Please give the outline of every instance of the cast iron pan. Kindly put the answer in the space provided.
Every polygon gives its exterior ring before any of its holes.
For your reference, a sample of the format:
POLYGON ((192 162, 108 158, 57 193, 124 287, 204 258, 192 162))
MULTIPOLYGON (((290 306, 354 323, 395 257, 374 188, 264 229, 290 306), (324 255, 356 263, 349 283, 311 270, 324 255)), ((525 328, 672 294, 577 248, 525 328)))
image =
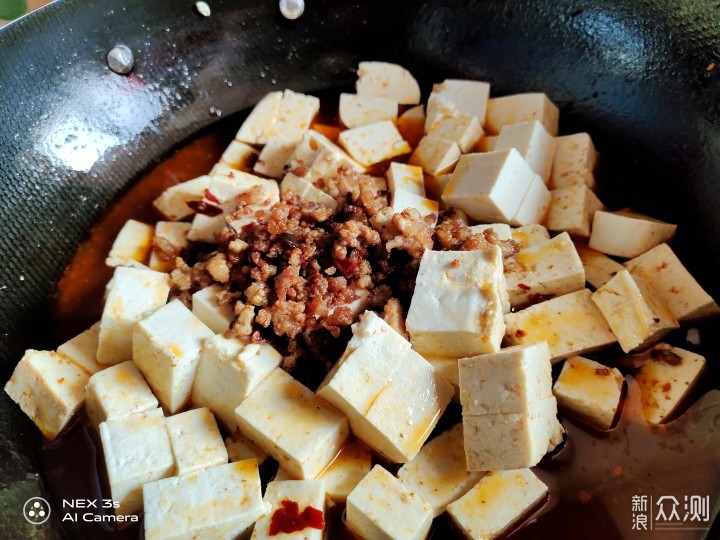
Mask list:
MULTIPOLYGON (((370 0, 357 2, 308 0, 305 16, 295 22, 283 19, 274 0, 209 0, 212 16, 199 16, 191 0, 69 0, 57 2, 0 30, 0 380, 6 381, 25 348, 54 348, 47 322, 54 287, 80 239, 123 187, 185 140, 217 120, 208 110, 215 106, 225 117, 250 106, 268 91, 285 88, 308 92, 352 86, 358 61, 372 59, 400 62, 419 78, 426 92, 432 82, 452 76, 490 81, 495 95, 524 91, 545 91, 561 108, 561 132, 589 130, 603 154, 602 199, 609 205, 624 203, 680 225, 674 245, 691 270, 717 299, 720 295, 717 268, 720 261, 720 68, 720 2, 707 0, 680 3, 666 0, 466 1, 370 0), (117 43, 127 44, 136 56, 135 70, 127 77, 108 70, 104 55, 117 43)), ((25 522, 21 509, 27 498, 48 492, 37 462, 37 430, 2 392, 0 408, 0 538, 64 536, 57 512, 49 524, 38 528, 25 522)), ((715 331, 704 332, 709 351, 720 351, 715 331)), ((717 358, 708 357, 713 380, 717 382, 717 358)), ((573 537, 581 531, 558 531, 558 537, 573 537)))

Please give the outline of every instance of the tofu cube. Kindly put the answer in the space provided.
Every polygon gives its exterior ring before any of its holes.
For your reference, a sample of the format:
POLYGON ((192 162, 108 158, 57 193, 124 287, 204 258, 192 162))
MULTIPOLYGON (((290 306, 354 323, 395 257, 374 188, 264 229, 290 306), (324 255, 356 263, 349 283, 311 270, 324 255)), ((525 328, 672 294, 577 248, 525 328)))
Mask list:
POLYGON ((265 514, 256 522, 252 535, 251 540, 262 540, 275 538, 278 534, 282 534, 282 538, 301 540, 322 540, 325 536, 325 486, 323 480, 286 480, 270 482, 267 486, 263 500, 266 510, 265 514), (288 516, 295 515, 295 510, 299 515, 312 514, 322 524, 319 528, 312 525, 307 526, 302 530, 294 532, 287 532, 273 523, 273 517, 277 511, 286 512, 288 516))
POLYGON ((598 289, 613 277, 619 272, 625 269, 624 266, 598 251, 589 248, 586 244, 576 243, 576 248, 584 267, 586 280, 593 288, 598 289))
POLYGON ((514 471, 494 471, 486 474, 464 497, 448 506, 448 513, 454 523, 468 539, 492 539, 500 536, 524 515, 544 499, 549 489, 528 469, 514 471))
POLYGON ((167 418, 166 424, 176 462, 178 475, 182 476, 199 470, 224 464, 228 462, 228 454, 223 440, 212 412, 206 408, 200 408, 187 411, 167 418))
POLYGON ((57 347, 57 353, 83 369, 91 375, 92 375, 104 368, 97 361, 97 352, 99 339, 100 325, 98 322, 77 336, 57 347))
POLYGON ((327 467, 346 442, 349 434, 347 420, 327 405, 312 392, 281 369, 275 369, 236 409, 237 422, 241 433, 252 440, 264 451, 271 455, 284 468, 297 479, 307 479, 314 478, 327 467))
MULTIPOLYGON (((452 173, 447 173, 436 176, 426 175, 425 180, 426 193, 429 197, 439 201, 441 208, 453 208, 451 206, 444 204, 441 198, 442 194, 452 178, 452 173)), ((460 209, 452 209, 462 212, 460 209)), ((465 216, 467 215, 463 212, 465 216)))
POLYGON ((428 174, 434 176, 438 176, 451 171, 458 161, 461 155, 460 147, 453 141, 439 139, 426 136, 421 139, 417 147, 410 158, 410 163, 420 167, 428 174))
POLYGON ((476 146, 477 152, 490 152, 495 150, 495 147, 498 137, 497 135, 484 135, 481 139, 476 146))
POLYGON ((536 174, 540 177, 546 186, 549 182, 555 148, 555 138, 548 132, 539 120, 534 121, 503 125, 499 136, 495 142, 493 150, 497 151, 514 148, 522 155, 536 174))
POLYGON ((194 210, 188 205, 189 202, 202 200, 206 189, 209 187, 211 178, 209 175, 204 175, 197 178, 177 184, 166 189, 153 203, 154 207, 164 215, 168 220, 177 221, 193 214, 194 210))
POLYGON ((658 296, 668 307, 674 316, 681 322, 686 322, 718 315, 720 311, 716 303, 702 288, 686 269, 668 245, 663 243, 653 248, 641 255, 625 263, 625 266, 633 276, 638 276, 646 283, 651 286, 658 296))
POLYGON ((393 194, 399 189, 422 197, 426 196, 424 185, 424 178, 422 168, 395 162, 392 162, 387 172, 387 181, 390 192, 393 194))
POLYGON ((526 225, 514 228, 511 232, 511 239, 516 242, 517 242, 521 250, 546 241, 550 239, 550 238, 547 228, 539 224, 533 224, 531 225, 526 225))
POLYGON ((596 185, 594 173, 597 164, 598 154, 588 133, 578 133, 556 138, 556 145, 550 181, 550 186, 554 189, 558 189, 572 185, 585 185, 591 189, 595 189, 596 185))
POLYGON ((105 263, 110 267, 122 266, 132 259, 141 263, 146 263, 151 249, 154 235, 154 228, 150 225, 134 220, 130 219, 124 225, 115 239, 105 263))
POLYGON ((543 302, 505 316, 506 332, 506 339, 509 345, 521 345, 546 341, 550 349, 552 362, 554 363, 571 356, 579 355, 601 349, 618 341, 606 321, 591 299, 591 291, 584 289, 543 302))
POLYGON ((398 111, 398 103, 394 100, 382 97, 355 94, 341 93, 339 103, 339 115, 340 119, 345 126, 349 128, 353 128, 386 120, 396 122, 398 111))
POLYGON ((504 151, 463 155, 459 160, 450 182, 441 196, 445 204, 465 211, 470 217, 479 221, 490 223, 500 222, 509 223, 519 210, 523 195, 530 189, 535 174, 519 153, 515 149, 504 151))
POLYGON ((408 70, 396 64, 372 61, 373 62, 360 62, 358 70, 358 80, 356 84, 356 91, 358 95, 380 97, 392 100, 403 105, 415 105, 420 103, 420 89, 417 82, 408 70))
POLYGON ((523 306, 539 297, 552 297, 559 296, 583 289, 585 285, 585 277, 582 262, 568 233, 563 233, 551 239, 524 249, 506 261, 505 281, 510 302, 513 307, 523 306))
POLYGON ((419 211, 422 217, 432 216, 432 227, 436 226, 439 213, 439 204, 433 200, 410 192, 403 189, 399 189, 394 192, 392 199, 392 209, 394 213, 399 213, 409 208, 413 208, 419 211))
POLYGON ((567 359, 558 378, 553 387, 553 391, 560 407, 591 421, 602 429, 608 429, 612 426, 620 401, 624 379, 618 368, 609 368, 597 362, 578 356, 567 359))
POLYGON ((453 385, 454 390, 453 401, 459 401, 459 370, 458 359, 450 357, 436 356, 426 356, 425 358, 427 362, 431 364, 436 371, 449 382, 453 385))
POLYGON ((406 325, 414 348, 422 354, 459 357, 498 351, 504 330, 503 315, 507 301, 501 253, 497 245, 488 250, 453 252, 428 251, 422 258, 414 292, 406 321, 406 325))
POLYGON ((9 396, 35 424, 47 439, 54 440, 67 425, 84 402, 84 389, 89 377, 88 372, 64 357, 54 352, 47 351, 27 350, 15 369, 4 389, 9 396))
POLYGON ((365 168, 351 158, 338 146, 322 134, 313 130, 309 130, 297 145, 291 157, 288 170, 293 171, 304 168, 310 171, 303 178, 312 183, 324 171, 328 171, 330 164, 339 165, 344 165, 358 172, 364 172, 365 168))
POLYGON ((423 105, 418 105, 404 111, 399 117, 397 121, 397 126, 403 138, 414 148, 416 147, 424 135, 424 129, 426 117, 423 105))
POLYGON ((325 206, 333 210, 337 208, 338 204, 336 200, 331 196, 304 179, 299 177, 292 173, 287 173, 280 185, 280 193, 284 195, 289 192, 291 192, 297 195, 306 202, 311 202, 325 206))
POLYGON ((659 340, 673 329, 679 326, 677 321, 667 307, 659 298, 653 290, 639 278, 633 278, 627 269, 619 272, 592 295, 592 300, 604 316, 624 352, 628 352, 645 347, 659 340))
POLYGON ((402 137, 392 121, 386 120, 343 131, 339 137, 339 141, 352 158, 366 167, 403 154, 409 153, 412 149, 402 137))
POLYGON ((280 364, 282 357, 271 345, 264 343, 256 344, 251 342, 249 338, 226 338, 222 335, 216 335, 205 340, 199 362, 192 393, 192 402, 198 406, 208 407, 218 418, 228 432, 232 432, 238 429, 234 411, 266 377, 280 364))
POLYGON ((372 466, 372 454, 368 447, 356 441, 346 444, 333 462, 317 478, 324 481, 327 497, 336 503, 344 503, 349 494, 370 471, 372 466))
POLYGON ((483 134, 481 124, 477 116, 470 114, 459 114, 454 116, 444 116, 434 123, 427 135, 428 138, 455 142, 458 146, 463 154, 472 150, 481 138, 483 134))
POLYGON ((551 191, 552 200, 547 218, 547 228, 553 231, 565 231, 574 236, 588 238, 590 234, 592 221, 596 211, 604 209, 604 205, 586 185, 572 185, 551 191))
POLYGON ((319 110, 320 105, 320 101, 317 97, 294 92, 286 89, 283 94, 278 110, 273 122, 265 130, 266 143, 273 137, 277 135, 282 135, 295 142, 299 142, 310 127, 312 122, 319 110))
POLYGON ((627 210, 614 212, 596 211, 594 216, 589 244, 589 247, 608 255, 626 258, 633 258, 640 255, 662 243, 668 242, 674 236, 677 226, 657 220, 641 214, 627 210))
POLYGON ((251 144, 266 144, 268 136, 267 132, 278 114, 283 97, 283 93, 279 91, 269 93, 258 102, 243 123, 235 138, 236 140, 251 144))
POLYGON ((144 484, 172 476, 175 472, 175 461, 164 417, 161 409, 153 409, 148 411, 109 420, 100 424, 99 429, 108 476, 112 499, 120 505, 115 510, 116 514, 125 515, 139 513, 143 508, 143 488, 144 484))
POLYGON ((462 424, 457 424, 425 444, 415 458, 402 466, 398 472, 398 478, 410 491, 416 494, 431 505, 434 518, 443 513, 448 505, 464 495, 483 477, 483 472, 472 472, 467 470, 463 441, 462 424))
POLYGON ((229 461, 234 462, 250 459, 255 459, 260 466, 264 462, 269 458, 268 454, 263 451, 254 443, 236 431, 236 432, 225 439, 225 444, 229 461))
POLYGON ((434 85, 428 104, 428 111, 426 125, 426 132, 431 132, 433 127, 446 116, 452 116, 462 114, 476 117, 480 126, 485 125, 490 88, 490 84, 485 82, 453 79, 447 79, 442 83, 434 85), (448 114, 446 103, 450 103, 454 114, 448 114))
POLYGON ((146 484, 144 488, 144 530, 146 540, 190 540, 203 538, 248 538, 254 523, 266 512, 261 497, 261 484, 256 461, 251 459, 198 471, 184 476, 170 478, 146 484))
POLYGON ((253 167, 254 172, 278 179, 282 178, 285 173, 285 167, 289 163, 298 141, 281 134, 277 134, 269 138, 266 144, 261 151, 259 156, 253 167))
POLYGON ((433 518, 433 508, 417 494, 409 489, 400 481, 377 464, 347 497, 346 516, 346 525, 355 534, 362 538, 422 540, 427 537, 433 518))
POLYGON ((165 305, 170 289, 168 274, 139 268, 117 267, 109 285, 101 319, 97 353, 97 362, 102 365, 111 365, 132 359, 132 338, 134 329, 137 323, 165 305))
POLYGON ((143 374, 154 391, 163 407, 173 414, 185 406, 190 397, 203 343, 206 339, 214 336, 213 332, 206 326, 179 300, 174 300, 136 325, 133 337, 133 361, 143 374))
POLYGON ((219 304, 217 298, 219 293, 224 289, 218 283, 204 288, 196 292, 192 296, 192 313, 215 334, 226 332, 234 318, 233 304, 229 303, 224 305, 219 304))
POLYGON ((518 226, 536 224, 544 221, 551 203, 551 195, 538 175, 534 175, 528 189, 520 200, 520 205, 515 213, 509 221, 511 225, 518 226))
POLYGON ((483 224, 471 226, 469 227, 471 231, 475 234, 484 234, 486 230, 490 230, 496 234, 499 240, 506 241, 512 239, 511 227, 506 224, 500 223, 498 224, 483 224))
POLYGON ((556 105, 550 101, 544 93, 524 93, 490 99, 487 105, 487 114, 486 131, 492 135, 499 134, 503 126, 525 122, 539 121, 550 135, 556 136, 558 131, 559 111, 556 105))
POLYGON ((635 375, 635 379, 639 387, 644 415, 648 423, 655 424, 661 424, 669 419, 697 382, 706 363, 705 357, 685 350, 662 343, 655 346, 650 352, 650 358, 635 375))
POLYGON ((111 419, 121 418, 136 413, 149 411, 158 407, 158 401, 143 377, 132 361, 126 361, 99 372, 90 377, 85 390, 86 413, 92 425, 96 427, 101 423, 111 419))
POLYGON ((156 223, 153 242, 153 248, 150 254, 149 267, 153 270, 163 272, 171 272, 175 267, 175 259, 188 244, 187 236, 191 227, 190 223, 182 222, 160 221, 156 223))
POLYGON ((252 169, 252 166, 258 156, 258 152, 253 147, 238 140, 233 140, 223 153, 219 163, 237 171, 248 171, 252 169))

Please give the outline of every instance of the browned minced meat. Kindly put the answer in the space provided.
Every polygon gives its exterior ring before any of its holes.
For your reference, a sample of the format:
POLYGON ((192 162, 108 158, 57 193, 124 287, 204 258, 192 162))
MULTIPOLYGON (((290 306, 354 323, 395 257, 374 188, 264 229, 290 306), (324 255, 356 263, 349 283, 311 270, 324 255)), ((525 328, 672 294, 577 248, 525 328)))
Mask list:
POLYGON ((517 253, 520 247, 518 243, 512 240, 500 240, 495 232, 491 229, 487 229, 481 233, 475 233, 468 227, 464 225, 459 221, 454 219, 445 219, 435 228, 436 249, 455 251, 478 250, 487 249, 492 245, 497 245, 501 250, 504 259, 511 257, 517 253))
POLYGON ((383 319, 395 330, 400 334, 407 339, 409 339, 409 335, 407 332, 405 324, 405 320, 402 306, 400 302, 397 298, 390 298, 383 309, 383 319))

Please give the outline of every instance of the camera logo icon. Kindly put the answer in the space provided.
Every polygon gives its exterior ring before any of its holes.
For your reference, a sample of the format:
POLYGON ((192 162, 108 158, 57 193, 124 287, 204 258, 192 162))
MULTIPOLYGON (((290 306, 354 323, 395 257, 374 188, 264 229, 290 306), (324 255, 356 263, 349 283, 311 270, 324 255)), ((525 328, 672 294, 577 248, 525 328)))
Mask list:
POLYGON ((50 503, 42 497, 34 497, 27 500, 23 508, 23 515, 28 522, 35 525, 40 525, 44 523, 49 519, 51 512, 50 503))

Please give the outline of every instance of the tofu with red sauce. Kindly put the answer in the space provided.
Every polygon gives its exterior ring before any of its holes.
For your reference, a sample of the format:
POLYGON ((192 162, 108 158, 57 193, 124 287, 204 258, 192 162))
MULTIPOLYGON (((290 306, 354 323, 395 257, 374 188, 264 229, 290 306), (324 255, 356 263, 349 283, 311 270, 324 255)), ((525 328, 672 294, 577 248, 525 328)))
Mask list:
POLYGON ((256 523, 250 540, 264 540, 278 537, 289 540, 322 540, 325 535, 325 484, 323 480, 284 480, 270 482, 267 486, 263 500, 265 508, 265 513, 256 523))

